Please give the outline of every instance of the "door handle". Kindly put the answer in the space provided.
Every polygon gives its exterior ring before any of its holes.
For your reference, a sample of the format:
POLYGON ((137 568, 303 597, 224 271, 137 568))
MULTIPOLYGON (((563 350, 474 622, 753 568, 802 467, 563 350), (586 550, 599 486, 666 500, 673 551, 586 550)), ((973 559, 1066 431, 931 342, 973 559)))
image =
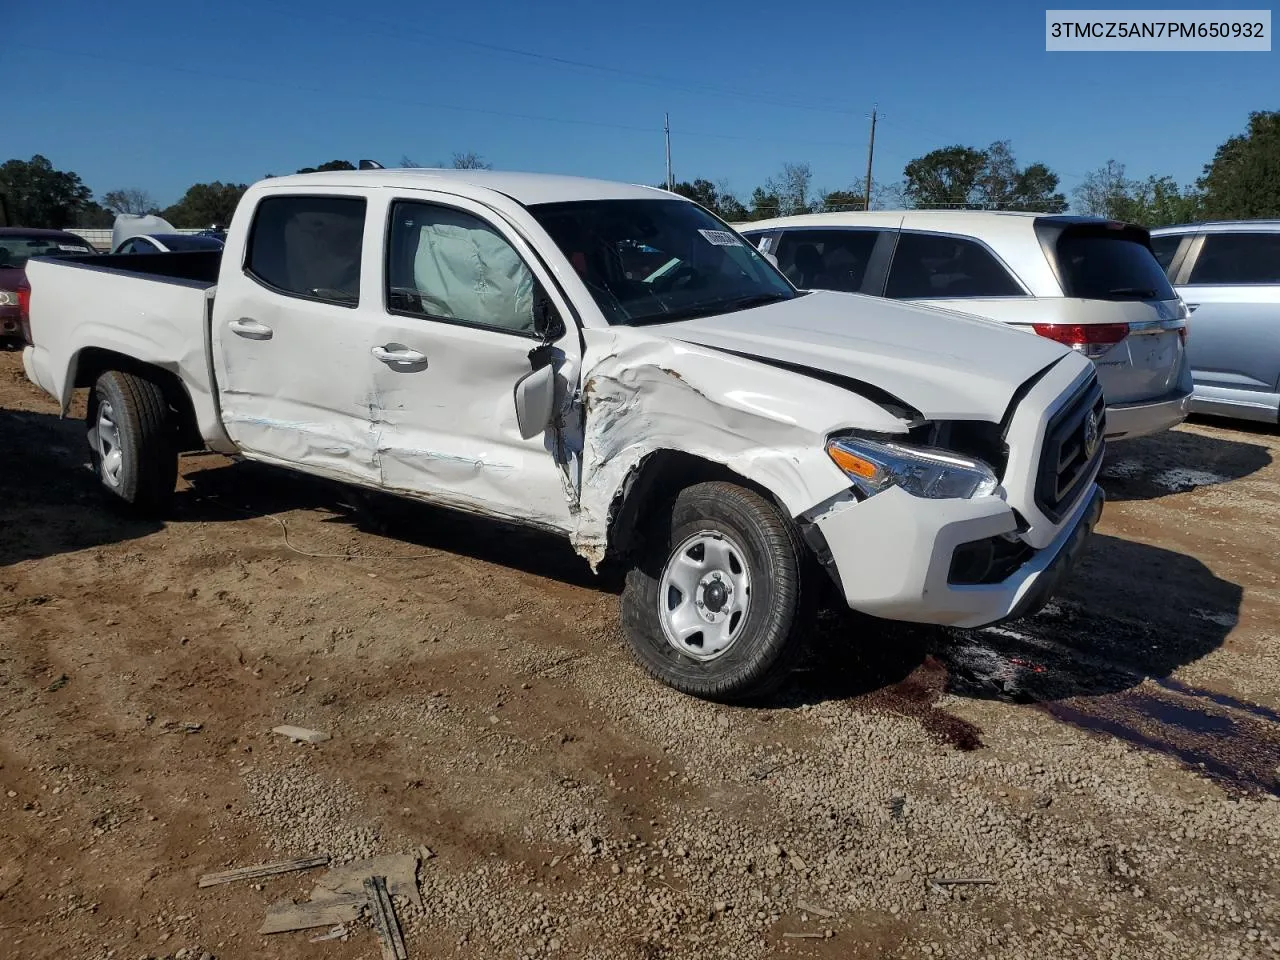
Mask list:
POLYGON ((273 336, 273 328, 247 317, 243 317, 235 320, 229 321, 228 326, 236 335, 254 340, 270 340, 273 336))
POLYGON ((389 365, 398 364, 425 364, 428 359, 426 355, 418 351, 396 345, 389 346, 376 346, 372 348, 371 353, 378 360, 389 365))

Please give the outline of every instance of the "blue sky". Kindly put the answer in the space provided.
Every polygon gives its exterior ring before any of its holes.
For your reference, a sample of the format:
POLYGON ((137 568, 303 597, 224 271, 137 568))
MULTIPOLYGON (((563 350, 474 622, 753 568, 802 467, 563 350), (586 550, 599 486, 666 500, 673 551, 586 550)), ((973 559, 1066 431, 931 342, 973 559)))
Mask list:
POLYGON ((472 149, 500 167, 659 183, 663 176, 662 112, 670 111, 676 178, 724 180, 741 196, 789 161, 808 161, 818 188, 838 189, 864 173, 868 114, 876 102, 885 117, 877 132, 876 180, 899 180, 905 162, 938 146, 1010 139, 1019 162, 1044 161, 1060 174, 1068 194, 1084 174, 1114 157, 1134 176, 1169 173, 1183 183, 1194 179, 1220 142, 1244 128, 1250 110, 1280 108, 1280 53, 1045 53, 1043 5, 1020 3, 767 3, 750 0, 625 4, 583 0, 482 0, 428 4, 391 0, 63 0, 51 3, 16 0, 5 9, 0 73, 8 79, 0 160, 43 153, 59 168, 75 170, 97 194, 120 187, 142 187, 164 206, 198 180, 248 181, 337 158, 373 157, 391 166, 405 154, 424 166, 472 149))

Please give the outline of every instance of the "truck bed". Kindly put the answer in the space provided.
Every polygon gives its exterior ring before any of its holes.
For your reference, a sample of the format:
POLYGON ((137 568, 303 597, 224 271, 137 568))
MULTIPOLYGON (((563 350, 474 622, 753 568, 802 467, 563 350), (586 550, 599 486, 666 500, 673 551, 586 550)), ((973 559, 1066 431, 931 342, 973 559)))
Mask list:
POLYGON ((65 415, 76 386, 89 386, 94 362, 85 358, 111 352, 133 361, 152 364, 176 374, 187 389, 201 427, 219 433, 207 348, 207 320, 215 291, 221 254, 217 251, 33 258, 26 266, 31 290, 30 317, 32 345, 24 350, 24 367, 30 379, 60 400, 65 415))
POLYGON ((120 254, 59 256, 39 258, 88 270, 121 273, 153 279, 159 282, 173 282, 204 288, 217 284, 222 251, 201 250, 151 254, 120 254))

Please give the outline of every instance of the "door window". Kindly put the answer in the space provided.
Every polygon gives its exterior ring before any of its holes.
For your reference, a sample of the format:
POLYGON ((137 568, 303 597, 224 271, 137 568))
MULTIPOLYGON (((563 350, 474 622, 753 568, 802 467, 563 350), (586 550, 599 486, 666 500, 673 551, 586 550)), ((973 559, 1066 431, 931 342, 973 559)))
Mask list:
POLYGON ((903 231, 894 253, 885 293, 887 297, 905 299, 951 298, 984 298, 1021 296, 1025 293, 1005 268, 985 247, 973 240, 949 235, 909 232, 903 231))
POLYGON ((1201 251, 1188 279, 1188 284, 1217 285, 1280 284, 1280 233, 1214 233, 1206 235, 1201 251))
POLYGON ((860 292, 868 263, 880 231, 867 229, 815 230, 785 230, 778 241, 776 251, 779 269, 799 288, 860 292))
POLYGON ((248 274, 270 288, 286 295, 352 307, 359 303, 361 256, 366 204, 364 198, 313 196, 271 196, 259 202, 250 232, 245 270, 248 274))
POLYGON ((387 254, 387 306, 392 313, 424 317, 526 335, 532 334, 536 280, 518 253, 498 231, 478 217, 453 208, 417 202, 401 201, 393 204, 387 254))

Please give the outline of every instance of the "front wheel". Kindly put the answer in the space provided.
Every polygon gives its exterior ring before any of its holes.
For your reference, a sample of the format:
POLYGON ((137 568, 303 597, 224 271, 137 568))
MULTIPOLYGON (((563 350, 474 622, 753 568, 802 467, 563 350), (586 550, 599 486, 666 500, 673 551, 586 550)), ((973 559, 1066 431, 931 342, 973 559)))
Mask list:
POLYGON ((104 490, 116 504, 140 514, 155 515, 163 513, 172 499, 176 487, 178 455, 172 414, 163 390, 157 383, 143 377, 118 371, 107 371, 100 376, 94 387, 88 408, 87 431, 93 467, 104 490))
POLYGON ((804 550, 792 523, 760 494, 732 483, 716 481, 697 484, 682 490, 651 536, 640 562, 629 571, 621 603, 624 630, 636 659, 653 677, 685 693, 712 700, 738 701, 760 697, 772 691, 788 676, 801 650, 797 634, 808 606, 804 550))

